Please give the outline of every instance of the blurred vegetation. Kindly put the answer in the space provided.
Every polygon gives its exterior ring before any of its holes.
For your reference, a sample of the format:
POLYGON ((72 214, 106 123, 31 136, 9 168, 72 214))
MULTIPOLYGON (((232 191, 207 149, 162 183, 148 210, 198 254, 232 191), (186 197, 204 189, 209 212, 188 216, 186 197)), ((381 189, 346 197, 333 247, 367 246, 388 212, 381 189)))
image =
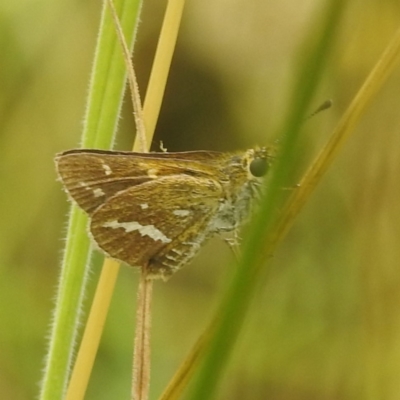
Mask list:
MULTIPOLYGON (((225 399, 320 400, 347 399, 399 399, 398 378, 400 371, 400 274, 398 270, 400 255, 400 186, 399 182, 400 160, 399 132, 400 128, 400 68, 375 100, 353 138, 317 190, 274 259, 273 268, 243 331, 221 394, 225 399)), ((98 2, 14 2, 5 3, 0 9, 1 48, 0 135, 1 227, 0 236, 0 398, 22 400, 37 396, 59 269, 68 205, 54 172, 53 157, 56 152, 78 146, 100 9, 98 2)), ((160 139, 169 150, 209 149, 232 150, 276 141, 275 133, 285 112, 299 45, 310 30, 321 2, 240 1, 234 3, 188 1, 153 148, 158 149, 160 139)), ((195 261, 165 284, 156 283, 154 300, 152 396, 155 400, 211 316, 224 280, 229 277, 230 252, 222 241, 213 238, 195 261)), ((350 1, 335 54, 314 107, 329 97, 334 100, 334 108, 305 122, 302 147, 298 155, 299 175, 293 178, 293 185, 326 139, 400 23, 400 7, 397 1, 350 1)), ((135 294, 138 275, 135 270, 123 267, 86 399, 129 398, 135 294)), ((160 2, 146 1, 133 60, 144 92, 163 12, 160 2)), ((117 145, 119 149, 130 149, 134 124, 128 99, 124 108, 117 145)), ((93 261, 92 290, 96 282, 100 260, 98 254, 93 261)))

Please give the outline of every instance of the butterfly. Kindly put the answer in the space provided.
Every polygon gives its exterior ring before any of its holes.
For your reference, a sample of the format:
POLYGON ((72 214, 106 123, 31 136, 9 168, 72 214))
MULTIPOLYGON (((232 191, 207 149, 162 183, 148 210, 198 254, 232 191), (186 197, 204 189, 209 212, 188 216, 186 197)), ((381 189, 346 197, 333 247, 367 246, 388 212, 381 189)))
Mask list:
POLYGON ((55 161, 59 177, 71 199, 89 215, 89 232, 94 242, 107 256, 133 266, 147 268, 149 277, 166 279, 192 259, 207 239, 222 232, 237 232, 249 215, 263 177, 267 172, 273 159, 272 150, 264 148, 231 153, 208 151, 165 152, 142 153, 83 149, 69 150, 56 155, 55 161))

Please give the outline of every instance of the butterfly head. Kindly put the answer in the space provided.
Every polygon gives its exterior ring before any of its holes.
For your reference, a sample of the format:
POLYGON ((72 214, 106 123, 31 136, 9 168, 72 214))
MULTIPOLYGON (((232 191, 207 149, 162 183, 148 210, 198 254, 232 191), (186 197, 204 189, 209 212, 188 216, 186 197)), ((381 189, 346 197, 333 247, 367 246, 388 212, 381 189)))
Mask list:
POLYGON ((247 171, 249 181, 250 180, 258 180, 266 175, 272 163, 273 159, 272 150, 263 146, 262 148, 250 149, 246 152, 243 158, 243 166, 247 171))

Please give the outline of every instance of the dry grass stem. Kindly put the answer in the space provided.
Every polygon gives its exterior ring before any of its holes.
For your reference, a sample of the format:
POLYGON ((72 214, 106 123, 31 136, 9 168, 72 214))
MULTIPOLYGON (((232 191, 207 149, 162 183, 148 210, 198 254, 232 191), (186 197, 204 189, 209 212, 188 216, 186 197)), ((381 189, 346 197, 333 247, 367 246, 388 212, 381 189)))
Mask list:
POLYGON ((150 340, 151 318, 151 305, 153 281, 151 279, 147 279, 146 268, 142 268, 141 277, 138 290, 138 297, 134 346, 133 368, 132 381, 132 391, 131 396, 132 400, 147 400, 149 395, 150 379, 150 340))
POLYGON ((137 137, 141 152, 149 152, 149 147, 147 143, 143 112, 137 79, 131 60, 131 55, 123 33, 122 29, 114 4, 112 0, 107 0, 112 16, 120 44, 123 52, 123 56, 128 76, 128 80, 130 88, 131 98, 133 106, 137 137))

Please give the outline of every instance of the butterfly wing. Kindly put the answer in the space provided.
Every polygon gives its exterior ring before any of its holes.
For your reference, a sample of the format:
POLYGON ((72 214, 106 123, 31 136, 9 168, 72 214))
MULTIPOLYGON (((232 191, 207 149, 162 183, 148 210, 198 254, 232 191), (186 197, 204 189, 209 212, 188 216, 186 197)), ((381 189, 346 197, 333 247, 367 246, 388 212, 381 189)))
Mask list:
POLYGON ((220 200, 223 195, 221 185, 213 179, 192 177, 180 174, 173 176, 167 176, 132 187, 117 193, 94 211, 91 220, 90 230, 94 240, 99 247, 111 257, 124 262, 132 266, 147 266, 154 277, 160 276, 166 278, 195 255, 201 244, 209 235, 208 223, 218 210, 220 200))
POLYGON ((117 193, 127 189, 159 178, 163 176, 180 174, 184 173, 194 176, 211 176, 217 170, 216 162, 222 153, 201 151, 180 153, 144 153, 122 152, 95 150, 71 150, 57 155, 55 160, 59 176, 70 196, 80 207, 90 215, 101 205, 117 193), (203 168, 205 163, 209 168, 203 168))

